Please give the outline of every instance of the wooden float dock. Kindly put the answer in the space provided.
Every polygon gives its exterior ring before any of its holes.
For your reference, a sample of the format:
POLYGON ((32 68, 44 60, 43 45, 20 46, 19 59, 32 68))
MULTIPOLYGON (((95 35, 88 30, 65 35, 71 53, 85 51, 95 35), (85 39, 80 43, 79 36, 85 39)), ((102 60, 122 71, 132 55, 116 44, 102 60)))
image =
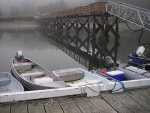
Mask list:
POLYGON ((99 95, 101 96, 92 97, 78 96, 70 96, 58 98, 54 98, 39 100, 26 101, 22 102, 12 103, 8 103, 0 104, 0 113, 150 113, 150 87, 146 88, 144 88, 131 90, 129 91, 133 94, 124 93, 112 94, 113 93, 103 92, 99 95))

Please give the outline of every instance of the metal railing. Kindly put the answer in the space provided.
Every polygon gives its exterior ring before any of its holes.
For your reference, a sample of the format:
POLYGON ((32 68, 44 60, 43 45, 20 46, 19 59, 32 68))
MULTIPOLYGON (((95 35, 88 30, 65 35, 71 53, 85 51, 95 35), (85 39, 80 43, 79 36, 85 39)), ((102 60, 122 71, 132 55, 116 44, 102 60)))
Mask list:
POLYGON ((105 7, 106 3, 107 2, 97 2, 99 3, 94 3, 87 6, 79 7, 72 9, 67 10, 59 12, 48 14, 41 16, 40 15, 40 19, 50 18, 63 17, 75 15, 80 15, 92 13, 101 11, 102 12, 106 12, 106 5, 105 7))
POLYGON ((141 28, 143 28, 149 31, 150 31, 150 10, 149 10, 135 6, 120 2, 114 2, 108 1, 106 5, 106 12, 107 12, 124 20, 125 21, 127 21, 132 23, 140 27, 141 28))

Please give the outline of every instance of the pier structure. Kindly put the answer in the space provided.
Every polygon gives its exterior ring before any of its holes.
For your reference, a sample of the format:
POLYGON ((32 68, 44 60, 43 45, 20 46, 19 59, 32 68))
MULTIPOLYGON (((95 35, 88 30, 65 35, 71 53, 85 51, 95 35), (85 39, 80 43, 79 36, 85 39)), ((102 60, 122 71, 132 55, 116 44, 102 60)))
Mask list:
POLYGON ((100 2, 98 3, 90 4, 89 6, 79 7, 72 9, 60 12, 48 14, 37 18, 36 20, 37 22, 40 26, 44 34, 51 37, 59 42, 59 41, 65 43, 65 45, 71 45, 76 48, 75 49, 76 51, 83 50, 87 53, 90 53, 93 59, 98 58, 101 62, 107 54, 108 55, 111 56, 116 62, 117 53, 116 49, 119 44, 118 42, 120 35, 119 37, 118 29, 119 31, 118 17, 117 17, 106 12, 106 3, 104 2, 100 2), (113 38, 114 40, 114 45, 109 51, 107 47, 107 46, 109 42, 109 37, 113 38), (85 33, 82 36, 81 33, 85 33))
MULTIPOLYGON (((80 59, 77 53, 84 52, 83 57, 88 56, 91 51, 91 55, 90 58, 102 58, 106 55, 115 56, 117 52, 115 48, 119 46, 118 40, 119 38, 118 29, 118 18, 121 18, 130 22, 132 22, 141 27, 141 29, 145 29, 149 30, 149 14, 146 9, 144 13, 142 8, 134 7, 121 3, 116 3, 109 2, 105 3, 96 3, 91 5, 70 10, 51 14, 40 17, 35 21, 41 25, 42 31, 45 35, 54 38, 59 45, 61 41, 63 46, 62 50, 68 54, 76 59, 80 59), (107 46, 109 42, 109 38, 113 37, 115 42, 113 47, 109 50, 107 46), (81 32, 82 34, 84 30, 85 34, 85 37, 81 37, 81 32), (73 50, 76 55, 72 54, 73 50)), ((51 89, 34 91, 30 91, 10 93, 4 93, 0 95, 0 111, 3 113, 20 113, 20 111, 27 113, 57 113, 55 112, 62 113, 93 113, 91 112, 100 113, 106 113, 110 112, 117 113, 142 113, 140 112, 149 113, 150 111, 150 87, 150 79, 141 79, 139 80, 123 81, 125 87, 130 89, 131 88, 140 88, 138 89, 134 89, 127 92, 117 94, 113 94, 106 92, 111 90, 115 88, 115 90, 121 87, 120 83, 111 82, 106 85, 102 84, 96 84, 77 87, 69 87, 57 89, 51 89), (83 95, 87 95, 87 97, 83 97, 83 95), (69 97, 63 97, 67 95, 69 97), (33 101, 27 101, 31 99, 33 101)))
POLYGON ((39 24, 43 32, 48 36, 52 37, 56 40, 65 43, 65 45, 70 45, 74 46, 76 51, 85 49, 83 50, 88 53, 90 52, 93 59, 97 58, 101 61, 103 60, 106 55, 107 55, 111 56, 114 61, 116 62, 117 54, 116 47, 117 49, 119 45, 119 41, 118 43, 120 37, 118 32, 119 30, 119 19, 122 19, 122 21, 129 22, 136 25, 137 26, 139 26, 141 30, 144 29, 150 31, 150 11, 146 9, 120 2, 113 2, 109 1, 107 2, 99 2, 91 4, 87 6, 79 7, 72 9, 59 12, 52 13, 37 17, 36 18, 37 23, 39 24), (107 45, 108 45, 110 37, 111 39, 112 37, 114 41, 114 45, 112 48, 108 49, 107 45), (80 34, 84 32, 84 37, 80 34))

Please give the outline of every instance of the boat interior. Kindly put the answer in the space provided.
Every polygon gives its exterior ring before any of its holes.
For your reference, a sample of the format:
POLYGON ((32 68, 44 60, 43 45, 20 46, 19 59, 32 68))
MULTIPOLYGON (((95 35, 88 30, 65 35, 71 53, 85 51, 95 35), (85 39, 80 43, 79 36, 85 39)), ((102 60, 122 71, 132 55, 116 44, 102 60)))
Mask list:
POLYGON ((23 91, 23 88, 19 82, 16 82, 15 78, 14 80, 12 76, 7 73, 0 73, 0 93, 14 92, 15 91, 16 92, 23 91))
POLYGON ((61 78, 70 86, 80 86, 94 84, 98 83, 102 83, 106 84, 105 83, 110 81, 106 79, 105 78, 100 76, 87 71, 80 68, 69 68, 71 69, 67 69, 57 70, 53 71, 54 74, 61 78))
POLYGON ((42 84, 46 83, 45 84, 48 82, 56 81, 60 81, 60 79, 52 73, 51 72, 36 64, 26 59, 25 58, 24 62, 19 62, 16 60, 13 61, 14 65, 13 63, 15 69, 16 69, 19 74, 26 80, 32 83, 39 84, 44 83, 42 84))

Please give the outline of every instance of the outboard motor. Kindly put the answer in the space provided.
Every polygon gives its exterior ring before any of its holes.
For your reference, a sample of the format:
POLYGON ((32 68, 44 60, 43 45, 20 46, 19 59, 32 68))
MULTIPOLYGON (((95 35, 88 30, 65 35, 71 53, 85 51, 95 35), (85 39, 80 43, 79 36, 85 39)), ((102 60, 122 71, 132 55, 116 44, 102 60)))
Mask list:
POLYGON ((23 52, 20 50, 16 52, 16 54, 15 58, 19 61, 23 60, 24 56, 23 57, 23 52))
POLYGON ((105 64, 107 69, 111 69, 111 67, 115 67, 115 63, 114 62, 110 56, 106 56, 105 59, 105 64))
POLYGON ((144 54, 145 48, 142 46, 141 46, 137 48, 136 55, 140 56, 138 57, 142 56, 143 52, 144 54))

